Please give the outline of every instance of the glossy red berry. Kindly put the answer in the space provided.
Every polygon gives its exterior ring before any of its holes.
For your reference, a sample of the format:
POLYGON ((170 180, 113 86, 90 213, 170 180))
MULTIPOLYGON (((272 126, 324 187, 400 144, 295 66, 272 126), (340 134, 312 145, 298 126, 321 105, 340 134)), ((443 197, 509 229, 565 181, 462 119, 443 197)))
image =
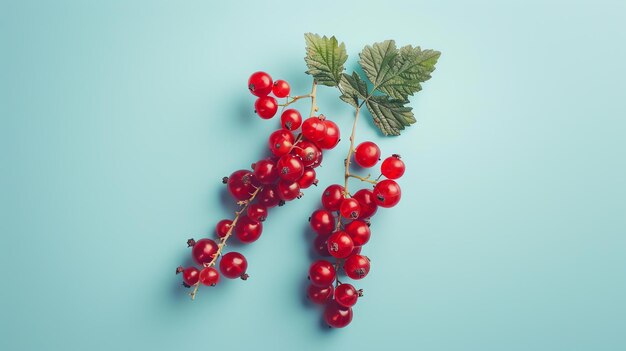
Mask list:
POLYGON ((362 220, 354 220, 346 225, 344 228, 345 232, 351 237, 355 246, 361 246, 365 244, 369 241, 371 234, 370 228, 367 223, 362 220))
POLYGON ((300 158, 291 154, 287 154, 282 156, 277 162, 277 167, 279 176, 282 180, 291 181, 295 181, 299 179, 303 174, 305 166, 300 158))
POLYGON ((351 278, 356 280, 364 278, 368 274, 370 270, 370 263, 369 259, 365 256, 358 254, 352 255, 346 259, 344 263, 343 268, 347 276, 351 278))
POLYGON ((240 200, 245 200, 249 198, 255 189, 252 183, 252 172, 245 170, 239 170, 234 172, 228 177, 227 186, 230 193, 235 199, 240 200))
POLYGON ((366 141, 358 145, 355 150, 355 162, 362 167, 367 168, 374 166, 378 162, 380 158, 380 150, 376 144, 370 141, 366 141))
POLYGON ((273 93, 276 97, 283 98, 288 96, 290 92, 290 85, 285 80, 281 80, 279 79, 274 82, 272 90, 273 93))
POLYGON ((326 125, 324 122, 324 120, 318 117, 310 117, 305 120, 302 124, 302 132, 303 136, 309 140, 316 142, 320 141, 325 137, 326 133, 326 125))
POLYGON ((342 202, 344 199, 344 187, 338 184, 334 184, 327 187, 322 194, 321 200, 323 207, 330 211, 338 211, 342 202))
POLYGON ((328 253, 327 239, 328 239, 330 235, 317 235, 314 240, 313 247, 314 251, 319 255, 325 257, 331 256, 329 252, 328 253))
POLYGON ((285 129, 289 131, 297 130, 301 126, 302 122, 302 117, 300 113, 295 109, 288 109, 283 111, 281 115, 281 126, 285 129))
POLYGON ((201 266, 210 263, 213 259, 215 254, 217 253, 218 247, 217 243, 211 239, 206 238, 196 241, 192 249, 192 256, 194 260, 197 264, 201 266))
POLYGON ((231 279, 239 278, 246 279, 247 277, 246 273, 247 267, 247 261, 243 255, 237 252, 229 252, 222 256, 219 266, 220 271, 222 274, 224 276, 231 279))
POLYGON ((298 182, 294 181, 284 180, 280 180, 277 185, 278 197, 282 200, 286 201, 290 201, 295 199, 300 196, 300 187, 298 182))
POLYGON ((265 185, 260 191, 257 196, 258 203, 268 208, 274 207, 278 205, 280 201, 278 194, 278 190, 277 190, 275 185, 265 185))
POLYGON ((263 119, 269 119, 273 117, 276 113, 278 109, 278 103, 274 97, 268 96, 258 97, 254 105, 256 113, 263 119))
POLYGON ((383 207, 387 208, 395 206, 399 202, 401 198, 401 190, 398 184, 393 180, 386 179, 381 181, 376 184, 373 191, 374 199, 377 205, 383 207))
POLYGON ((251 219, 248 215, 242 215, 239 219, 235 225, 234 230, 235 234, 240 241, 244 243, 250 243, 255 241, 261 236, 263 227, 261 223, 251 219))
POLYGON ((334 289, 332 285, 321 287, 313 285, 309 285, 307 289, 307 295, 310 301, 316 304, 323 304, 328 301, 333 294, 334 289))
POLYGON ((321 235, 325 235, 329 234, 334 230, 335 226, 335 219, 330 211, 322 209, 318 209, 312 213, 309 221, 311 227, 317 234, 321 235))
POLYGON ((283 129, 281 129, 272 133, 269 138, 268 142, 270 150, 274 155, 279 157, 286 154, 290 152, 293 146, 294 141, 294 137, 292 133, 283 129))
POLYGON ((219 221, 216 225, 216 232, 219 238, 224 238, 222 237, 226 236, 232 225, 232 220, 226 219, 224 219, 219 221))
POLYGON ((359 202, 355 199, 351 198, 346 198, 341 202, 340 209, 340 213, 342 217, 350 219, 357 219, 360 214, 360 206, 359 202))
POLYGON ((206 267, 200 272, 199 276, 199 280, 203 285, 210 286, 215 286, 219 282, 220 276, 218 271, 213 267, 206 267))
POLYGON ((354 248, 354 244, 352 238, 344 231, 338 231, 332 234, 331 234, 327 241, 327 245, 329 253, 334 257, 339 258, 345 258, 349 256, 352 252, 354 248))
POLYGON ((355 305, 362 291, 357 290, 353 285, 349 284, 340 284, 335 290, 334 295, 335 301, 340 305, 344 307, 351 307, 355 305))
POLYGON ((395 154, 390 157, 386 158, 381 165, 381 172, 386 178, 391 179, 398 179, 404 174, 405 170, 405 163, 401 160, 399 155, 395 154))
POLYGON ((301 189, 305 189, 309 187, 314 184, 317 185, 316 173, 314 169, 309 167, 305 168, 303 173, 299 180, 298 178, 298 183, 301 189))
POLYGON ((260 160, 254 164, 254 169, 253 173, 256 179, 262 184, 271 184, 275 182, 278 178, 278 170, 274 161, 270 159, 264 159, 260 160))
POLYGON ((337 328, 342 328, 347 326, 351 321, 353 317, 353 313, 351 308, 342 306, 333 301, 327 305, 324 311, 324 320, 330 327, 337 328))
POLYGON ((325 287, 331 285, 334 281, 336 277, 336 272, 334 266, 329 262, 325 260, 318 260, 313 262, 309 270, 309 279, 313 285, 321 287, 325 287))
POLYGON ((333 149, 338 143, 340 139, 340 130, 338 126, 333 122, 327 119, 323 121, 326 126, 326 130, 324 138, 317 142, 317 145, 323 149, 333 149))
POLYGON ((251 93, 256 96, 260 97, 268 95, 272 90, 273 84, 272 79, 269 74, 260 71, 252 74, 248 81, 248 87, 251 93))
POLYGON ((186 286, 192 286, 196 284, 198 282, 199 278, 199 271, 197 268, 193 267, 189 267, 183 270, 183 281, 186 286))
POLYGON ((374 200, 374 196, 372 191, 368 189, 361 189, 354 193, 352 198, 357 200, 359 202, 361 211, 359 217, 361 219, 367 219, 373 216, 377 212, 378 206, 374 200))
POLYGON ((315 167, 321 162, 322 152, 315 144, 307 140, 303 140, 297 144, 294 148, 292 152, 298 156, 306 167, 315 167))
POLYGON ((246 212, 248 216, 252 221, 261 222, 265 221, 267 217, 268 212, 267 207, 257 203, 256 203, 249 205, 246 212))

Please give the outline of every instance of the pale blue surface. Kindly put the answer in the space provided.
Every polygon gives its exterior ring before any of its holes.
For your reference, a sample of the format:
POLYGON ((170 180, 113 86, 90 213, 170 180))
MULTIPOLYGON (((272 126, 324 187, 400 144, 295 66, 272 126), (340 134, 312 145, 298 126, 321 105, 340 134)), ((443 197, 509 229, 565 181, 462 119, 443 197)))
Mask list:
MULTIPOLYGON (((436 350, 626 350, 626 68, 626 2, 616 1, 521 1, 507 4, 404 1, 391 5, 323 1, 286 3, 183 1, 165 2, 3 1, 0 10, 0 143, 2 171, 0 350, 349 350, 399 349, 436 350), (371 274, 358 285, 366 290, 349 329, 328 332, 319 326, 320 312, 303 303, 303 283, 310 260, 304 230, 308 213, 316 207, 321 189, 310 189, 303 199, 271 213, 261 240, 241 250, 249 257, 251 278, 247 283, 229 281, 212 290, 204 289, 192 304, 173 270, 188 257, 185 239, 211 232, 218 219, 228 214, 219 178, 254 161, 265 149, 265 138, 278 122, 260 120, 252 114, 253 98, 246 92, 246 78, 258 68, 291 81, 296 93, 306 93, 311 80, 303 72, 303 32, 334 34, 347 43, 351 66, 363 45, 393 37, 401 45, 413 43, 444 52, 433 78, 413 101, 418 122, 399 138, 383 138, 366 122, 359 127, 358 138, 378 141, 385 153, 401 152, 409 168, 402 182, 404 198, 400 205, 375 217, 372 242, 365 251, 374 260, 371 274)), ((321 111, 337 120, 346 134, 352 113, 331 88, 320 89, 321 111)), ((319 176, 323 184, 339 181, 346 137, 337 150, 327 154, 319 176)))

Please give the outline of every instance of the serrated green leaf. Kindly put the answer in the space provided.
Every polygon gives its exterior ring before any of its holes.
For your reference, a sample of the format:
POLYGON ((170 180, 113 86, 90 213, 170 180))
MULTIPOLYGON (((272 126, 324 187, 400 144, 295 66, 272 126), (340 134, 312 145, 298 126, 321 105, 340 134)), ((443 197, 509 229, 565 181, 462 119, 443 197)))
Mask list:
POLYGON ((399 53, 393 40, 387 40, 380 43, 375 43, 371 46, 367 45, 359 55, 360 57, 360 63, 367 77, 372 82, 375 90, 392 76, 396 74, 393 71, 396 65, 396 59, 399 53))
POLYGON ((401 130, 410 125, 416 122, 411 107, 405 106, 405 101, 402 100, 392 99, 384 95, 375 95, 366 100, 366 105, 372 116, 375 124, 382 131, 384 135, 399 135, 401 130))
POLYGON ((367 83, 361 79, 360 75, 355 72, 352 73, 354 74, 350 75, 343 73, 339 85, 339 87, 342 92, 340 99, 357 108, 359 104, 359 100, 364 100, 368 97, 367 83))
POLYGON ((380 43, 376 43, 371 46, 366 46, 360 55, 360 63, 364 70, 368 78, 374 86, 374 90, 384 93, 395 99, 407 101, 408 97, 421 90, 421 83, 431 78, 431 74, 440 55, 440 52, 432 50, 423 50, 419 47, 406 46, 398 50, 393 40, 388 40, 380 43))
POLYGON ((339 84, 344 67, 343 66, 347 59, 347 55, 344 43, 339 44, 336 38, 333 36, 329 38, 325 36, 321 37, 317 34, 309 33, 305 33, 306 47, 306 54, 305 59, 308 69, 306 73, 312 75, 317 83, 329 86, 336 86, 339 84))

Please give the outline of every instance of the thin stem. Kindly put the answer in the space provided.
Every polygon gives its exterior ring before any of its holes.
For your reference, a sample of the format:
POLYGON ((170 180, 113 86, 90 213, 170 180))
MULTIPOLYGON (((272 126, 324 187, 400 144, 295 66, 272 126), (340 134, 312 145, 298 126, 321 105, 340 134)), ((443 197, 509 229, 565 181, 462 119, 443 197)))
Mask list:
POLYGON ((279 106, 283 107, 283 109, 288 106, 297 101, 304 98, 311 98, 311 107, 309 117, 313 117, 313 116, 319 109, 320 108, 317 106, 316 99, 317 83, 314 79, 311 91, 309 94, 296 96, 291 97, 290 101, 288 96, 287 101, 287 102, 283 104, 279 104, 279 106))
POLYGON ((309 117, 313 117, 314 113, 318 111, 320 109, 319 108, 316 103, 316 96, 317 84, 315 80, 314 79, 311 92, 309 95, 311 98, 311 107, 309 117))
MULTIPOLYGON (((215 265, 217 260, 221 254, 223 249, 226 245, 229 238, 232 234, 233 230, 239 219, 241 214, 246 211, 247 208, 252 202, 263 187, 259 187, 251 194, 250 198, 239 203, 243 206, 239 210, 235 212, 235 216, 228 230, 224 236, 219 241, 217 251, 214 255, 212 260, 208 263, 204 264, 204 267, 210 267, 215 265)), ((193 291, 190 294, 192 300, 194 300, 198 290, 201 283, 199 282, 195 284, 193 291)))
POLYGON ((312 94, 308 94, 306 95, 295 96, 291 97, 291 96, 287 98, 287 102, 283 104, 279 104, 279 106, 285 107, 290 105, 301 99, 306 98, 310 98, 312 94), (291 100, 288 99, 291 98, 291 100))
POLYGON ((359 180, 373 184, 377 184, 377 180, 370 179, 370 175, 369 175, 365 177, 360 176, 352 174, 350 174, 347 176, 354 178, 359 179, 359 180))
POLYGON ((360 105, 356 107, 355 116, 351 133, 349 140, 350 140, 350 144, 347 156, 345 162, 344 188, 344 192, 348 195, 348 181, 351 176, 349 169, 351 157, 354 150, 355 134, 361 106, 360 105))

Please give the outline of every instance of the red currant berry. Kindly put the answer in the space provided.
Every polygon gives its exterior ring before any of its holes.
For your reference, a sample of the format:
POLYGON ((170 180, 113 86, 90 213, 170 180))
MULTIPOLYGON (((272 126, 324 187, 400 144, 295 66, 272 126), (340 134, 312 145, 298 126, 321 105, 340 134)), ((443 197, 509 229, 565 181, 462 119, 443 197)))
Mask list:
POLYGON ((386 178, 391 179, 398 179, 404 174, 405 170, 405 163, 401 160, 399 155, 395 154, 390 157, 386 158, 381 165, 381 172, 386 178))
POLYGON ((365 244, 369 241, 371 234, 370 228, 367 223, 361 220, 355 220, 346 225, 344 229, 352 239, 355 246, 361 246, 365 244))
POLYGON ((261 223, 253 220, 246 215, 241 216, 235 225, 234 230, 235 234, 240 241, 244 243, 250 243, 255 241, 261 236, 263 227, 261 223))
POLYGON ((316 304, 323 304, 330 299, 333 294, 333 289, 334 291, 333 284, 325 287, 319 287, 314 285, 310 285, 307 289, 307 295, 310 301, 316 304))
POLYGON ((329 252, 328 251, 327 240, 330 235, 317 235, 314 240, 314 242, 313 247, 315 252, 321 256, 326 257, 331 256, 329 252))
POLYGON ((246 271, 247 269, 247 261, 243 255, 237 252, 229 252, 222 256, 220 261, 219 268, 223 276, 231 279, 240 278, 240 277, 245 280, 247 277, 246 271))
POLYGON ((321 235, 325 235, 329 234, 334 230, 335 226, 335 219, 330 211, 321 209, 318 209, 312 213, 309 221, 311 227, 317 234, 321 235))
POLYGON ((294 137, 292 133, 288 131, 282 129, 276 131, 271 134, 268 141, 270 150, 274 155, 279 157, 286 154, 290 152, 293 146, 294 141, 294 137))
POLYGON ((262 96, 264 97, 259 97, 256 101, 254 105, 256 113, 263 119, 269 119, 273 117, 276 113, 278 109, 278 103, 274 97, 268 96, 262 96))
POLYGON ((300 196, 300 187, 297 181, 280 180, 277 185, 278 194, 279 198, 285 201, 290 201, 295 199, 300 196))
POLYGON ((259 203, 267 208, 275 207, 279 204, 280 200, 277 189, 276 189, 275 185, 265 185, 260 191, 257 198, 259 203))
POLYGON ((183 270, 183 281, 185 285, 189 287, 194 285, 198 282, 199 278, 199 271, 197 268, 193 267, 189 267, 183 270))
POLYGON ((309 270, 309 278, 312 284, 319 287, 325 287, 331 285, 334 281, 336 277, 336 272, 334 266, 329 262, 325 260, 318 260, 313 262, 309 270))
POLYGON ((297 130, 301 126, 302 122, 302 118, 300 113, 295 109, 286 109, 281 115, 281 126, 285 129, 289 131, 297 130))
POLYGON ((256 179, 262 184, 271 184, 275 182, 278 178, 278 170, 275 162, 270 159, 264 159, 260 160, 254 164, 254 169, 253 173, 256 179))
POLYGON ((267 207, 257 203, 248 206, 247 210, 247 214, 248 216, 252 221, 261 222, 265 221, 267 217, 268 212, 267 207))
POLYGON ((346 198, 341 202, 340 209, 340 213, 342 217, 350 219, 357 219, 360 214, 360 206, 359 202, 355 199, 351 198, 346 198))
POLYGON ((248 87, 251 93, 256 96, 260 97, 268 95, 272 90, 273 84, 272 79, 268 73, 258 71, 252 74, 248 81, 248 87))
POLYGON ((374 200, 374 196, 372 191, 368 189, 361 189, 354 194, 352 198, 357 200, 359 202, 361 210, 359 217, 361 219, 366 219, 371 217, 377 212, 378 206, 374 200))
POLYGON ((368 274, 370 270, 370 262, 368 258, 359 254, 349 256, 344 263, 343 268, 347 276, 351 278, 356 280, 364 278, 368 274))
POLYGON ((321 200, 323 207, 330 211, 338 211, 342 202, 344 199, 344 187, 338 184, 329 185, 325 190, 322 195, 321 200))
POLYGON ((367 168, 374 166, 378 161, 380 157, 380 150, 376 144, 370 141, 366 141, 358 145, 355 150, 355 159, 356 163, 362 167, 367 168))
POLYGON ((373 191, 374 199, 377 205, 386 208, 393 207, 400 201, 401 197, 401 190, 398 184, 393 180, 386 179, 381 181, 376 184, 373 191))
POLYGON ((226 236, 232 225, 232 220, 227 219, 223 219, 218 222, 216 226, 216 232, 219 238, 222 238, 226 236))
POLYGON ((298 156, 306 167, 313 167, 319 164, 321 160, 322 151, 313 143, 307 140, 303 140, 294 147, 292 152, 298 156))
POLYGON ((351 321, 353 317, 352 309, 348 307, 344 307, 340 305, 335 302, 330 302, 326 307, 324 311, 324 319, 327 324, 331 327, 336 328, 342 328, 348 325, 351 321))
POLYGON ((288 96, 290 92, 290 85, 285 80, 281 80, 279 79, 274 82, 273 86, 272 91, 276 97, 283 98, 288 96))
POLYGON ((335 290, 334 295, 335 301, 340 305, 344 307, 350 307, 354 306, 357 302, 358 298, 362 292, 357 290, 353 285, 349 284, 340 284, 335 290))
POLYGON ((305 120, 302 124, 302 132, 303 136, 309 140, 316 142, 320 141, 325 137, 326 133, 326 125, 324 122, 324 120, 318 117, 310 117, 305 120))
POLYGON ((241 201, 249 198, 254 191, 254 187, 252 183, 252 173, 247 170, 239 170, 232 173, 228 178, 227 186, 230 193, 234 198, 241 201))
POLYGON ((307 167, 306 169, 305 167, 303 174, 299 180, 298 181, 298 185, 299 183, 301 189, 305 189, 309 187, 314 184, 317 185, 316 173, 314 169, 309 167, 307 167))
POLYGON ((304 170, 304 164, 300 158, 291 154, 286 154, 281 157, 277 162, 277 167, 280 178, 287 181, 295 181, 299 179, 303 174, 304 170))
POLYGON ((192 256, 194 260, 197 264, 201 266, 209 263, 213 260, 214 256, 217 252, 218 246, 216 242, 210 239, 205 238, 197 241, 192 249, 192 256))
POLYGON ((327 245, 329 253, 334 257, 339 258, 345 258, 349 256, 352 252, 354 248, 354 244, 352 238, 344 231, 337 231, 330 236, 327 241, 327 245))
POLYGON ((323 121, 326 126, 326 131, 325 135, 323 139, 317 142, 318 146, 323 149, 333 149, 338 143, 340 139, 340 132, 339 128, 335 123, 327 119, 323 121))
POLYGON ((215 268, 211 267, 206 267, 200 272, 199 276, 199 280, 203 285, 210 286, 216 286, 219 281, 220 277, 219 273, 215 268))

